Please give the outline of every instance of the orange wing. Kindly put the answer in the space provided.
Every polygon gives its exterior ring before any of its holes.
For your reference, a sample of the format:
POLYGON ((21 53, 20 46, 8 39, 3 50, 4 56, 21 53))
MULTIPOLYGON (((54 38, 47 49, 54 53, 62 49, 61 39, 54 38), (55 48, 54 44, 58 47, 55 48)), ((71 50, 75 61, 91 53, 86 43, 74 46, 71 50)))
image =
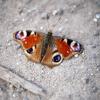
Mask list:
POLYGON ((81 44, 76 41, 70 39, 60 38, 55 37, 55 43, 57 47, 59 53, 61 53, 65 59, 67 59, 71 57, 76 54, 78 54, 82 51, 82 47, 81 44))
POLYGON ((29 59, 35 62, 40 62, 41 48, 41 43, 45 35, 46 34, 44 34, 40 32, 34 32, 30 30, 26 30, 28 31, 18 31, 14 33, 14 38, 21 46, 25 54, 28 58, 29 59))
POLYGON ((64 59, 68 59, 75 55, 75 54, 79 54, 81 52, 82 48, 81 49, 81 44, 80 44, 77 42, 70 39, 64 39, 60 37, 55 36, 53 37, 54 45, 52 49, 52 47, 48 47, 48 49, 45 56, 44 57, 43 61, 40 63, 42 63, 49 66, 50 68, 54 68, 52 67, 59 65, 63 60, 64 59))
POLYGON ((46 53, 44 56, 42 61, 40 62, 41 56, 42 41, 44 40, 45 34, 44 34, 40 32, 33 32, 29 30, 25 31, 18 31, 14 33, 14 38, 22 47, 23 51, 24 51, 26 56, 31 60, 34 62, 36 62, 41 63, 48 66, 48 67, 53 68, 53 67, 58 65, 64 60, 62 59, 67 59, 71 57, 76 54, 79 54, 80 53, 82 49, 81 48, 81 44, 80 44, 77 42, 70 39, 65 39, 60 37, 54 36, 52 40, 54 44, 53 43, 53 47, 48 46, 46 53))

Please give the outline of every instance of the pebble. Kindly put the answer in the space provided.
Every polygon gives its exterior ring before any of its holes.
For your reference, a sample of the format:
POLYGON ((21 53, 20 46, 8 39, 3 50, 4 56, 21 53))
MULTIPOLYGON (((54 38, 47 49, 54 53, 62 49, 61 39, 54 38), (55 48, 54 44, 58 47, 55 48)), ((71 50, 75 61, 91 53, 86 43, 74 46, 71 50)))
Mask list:
POLYGON ((74 56, 74 57, 78 57, 80 55, 77 54, 75 55, 74 56))
POLYGON ((63 9, 56 9, 58 10, 54 10, 52 13, 53 16, 59 15, 63 15, 64 11, 63 9))
POLYGON ((95 34, 94 32, 94 36, 97 36, 97 38, 100 34, 100 30, 97 30, 95 34))
POLYGON ((100 19, 100 13, 98 13, 95 15, 96 19, 100 19))
POLYGON ((10 89, 13 89, 13 85, 9 83, 8 85, 10 89))
POLYGON ((96 13, 94 20, 93 18, 94 22, 98 22, 99 19, 100 21, 100 13, 96 13))
POLYGON ((3 91, 1 87, 0 89, 0 96, 4 95, 3 94, 3 91))
POLYGON ((93 93, 96 93, 98 90, 99 89, 95 86, 92 87, 93 93))
POLYGON ((85 52, 82 52, 82 55, 85 55, 85 52))
POLYGON ((16 65, 20 65, 19 61, 18 63, 17 61, 16 65))
POLYGON ((16 94, 14 92, 12 96, 15 98, 16 96, 16 94))
POLYGON ((11 43, 8 43, 8 46, 11 46, 11 43))
POLYGON ((92 20, 95 22, 99 21, 95 18, 92 20))
POLYGON ((1 47, 2 47, 1 43, 0 46, 1 47))
POLYGON ((60 32, 64 31, 63 30, 63 27, 61 27, 57 30, 60 32))
POLYGON ((97 68, 100 68, 100 65, 97 65, 97 68))
POLYGON ((43 26, 42 27, 41 25, 40 30, 43 30, 43 26))
POLYGON ((98 68, 95 70, 100 71, 100 69, 98 68))
POLYGON ((92 76, 95 74, 91 73, 91 77, 92 76))
POLYGON ((100 1, 98 0, 96 2, 96 4, 99 8, 100 6, 100 1))
POLYGON ((66 17, 65 22, 68 22, 68 19, 66 17))
POLYGON ((92 48, 96 48, 96 45, 93 45, 92 48))
POLYGON ((22 21, 24 22, 25 20, 23 17, 22 21))
POLYGON ((17 50, 21 48, 21 45, 20 45, 16 47, 17 50))
POLYGON ((30 99, 26 96, 22 99, 24 100, 28 100, 30 99))
POLYGON ((41 16, 42 19, 49 19, 50 17, 48 13, 43 13, 41 16))
POLYGON ((97 65, 97 71, 100 71, 100 65, 97 65))
POLYGON ((85 81, 87 85, 89 83, 89 79, 88 77, 85 81))

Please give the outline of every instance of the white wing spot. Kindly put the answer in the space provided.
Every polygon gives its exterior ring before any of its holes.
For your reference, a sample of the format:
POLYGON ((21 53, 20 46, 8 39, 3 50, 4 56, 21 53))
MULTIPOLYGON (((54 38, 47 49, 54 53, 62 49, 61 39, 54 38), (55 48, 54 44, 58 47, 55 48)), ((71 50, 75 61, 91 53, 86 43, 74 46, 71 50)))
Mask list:
POLYGON ((33 32, 32 30, 31 35, 35 34, 34 30, 33 32))
POLYGON ((67 39, 63 39, 65 40, 63 41, 67 43, 67 39))

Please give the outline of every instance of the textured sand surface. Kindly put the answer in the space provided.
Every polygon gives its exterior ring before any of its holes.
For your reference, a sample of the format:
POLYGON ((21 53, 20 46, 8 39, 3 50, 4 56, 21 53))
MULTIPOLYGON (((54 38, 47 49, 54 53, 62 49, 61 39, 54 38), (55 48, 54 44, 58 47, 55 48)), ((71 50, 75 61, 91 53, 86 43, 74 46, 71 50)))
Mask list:
POLYGON ((13 91, 9 88, 6 88, 7 86, 5 82, 0 82, 0 88, 1 86, 0 95, 0 100, 100 100, 100 18, 98 22, 94 19, 96 14, 96 13, 100 13, 100 0, 45 0, 0 0, 0 64, 4 65, 8 68, 12 70, 16 73, 22 76, 26 79, 37 84, 47 91, 47 95, 45 98, 37 95, 32 94, 27 91, 20 91, 22 92, 16 91, 18 90, 13 91), (52 69, 45 67, 40 64, 36 64, 31 62, 27 62, 27 60, 24 54, 21 49, 17 49, 18 44, 13 40, 13 32, 15 32, 18 30, 25 30, 30 29, 34 31, 34 30, 41 31, 46 33, 48 29, 47 24, 47 19, 49 15, 49 27, 53 27, 51 26, 56 23, 59 18, 59 16, 62 16, 60 21, 59 22, 52 31, 54 32, 54 35, 65 36, 72 39, 79 41, 84 47, 84 52, 76 58, 75 57, 69 60, 65 61, 60 65, 52 69))

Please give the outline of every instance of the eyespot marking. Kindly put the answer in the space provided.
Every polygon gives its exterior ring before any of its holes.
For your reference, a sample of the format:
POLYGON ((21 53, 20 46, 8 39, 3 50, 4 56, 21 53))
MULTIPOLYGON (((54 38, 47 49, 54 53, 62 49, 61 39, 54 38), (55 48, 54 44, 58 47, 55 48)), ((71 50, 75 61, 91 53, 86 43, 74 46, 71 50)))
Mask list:
POLYGON ((26 53, 32 54, 33 50, 33 48, 30 48, 26 50, 28 52, 26 53))
POLYGON ((26 32, 24 31, 17 31, 15 34, 15 38, 18 39, 24 39, 26 36, 26 32))
POLYGON ((26 50, 26 51, 28 54, 32 54, 35 50, 36 49, 34 45, 33 47, 26 50))
POLYGON ((77 42, 73 41, 71 44, 71 46, 72 50, 76 52, 80 52, 81 50, 81 45, 77 42))
POLYGON ((52 59, 52 63, 56 65, 60 64, 61 63, 63 59, 62 54, 58 53, 60 52, 54 51, 53 54, 52 59))
POLYGON ((15 34, 15 39, 20 39, 19 36, 19 35, 21 31, 17 31, 15 34))

